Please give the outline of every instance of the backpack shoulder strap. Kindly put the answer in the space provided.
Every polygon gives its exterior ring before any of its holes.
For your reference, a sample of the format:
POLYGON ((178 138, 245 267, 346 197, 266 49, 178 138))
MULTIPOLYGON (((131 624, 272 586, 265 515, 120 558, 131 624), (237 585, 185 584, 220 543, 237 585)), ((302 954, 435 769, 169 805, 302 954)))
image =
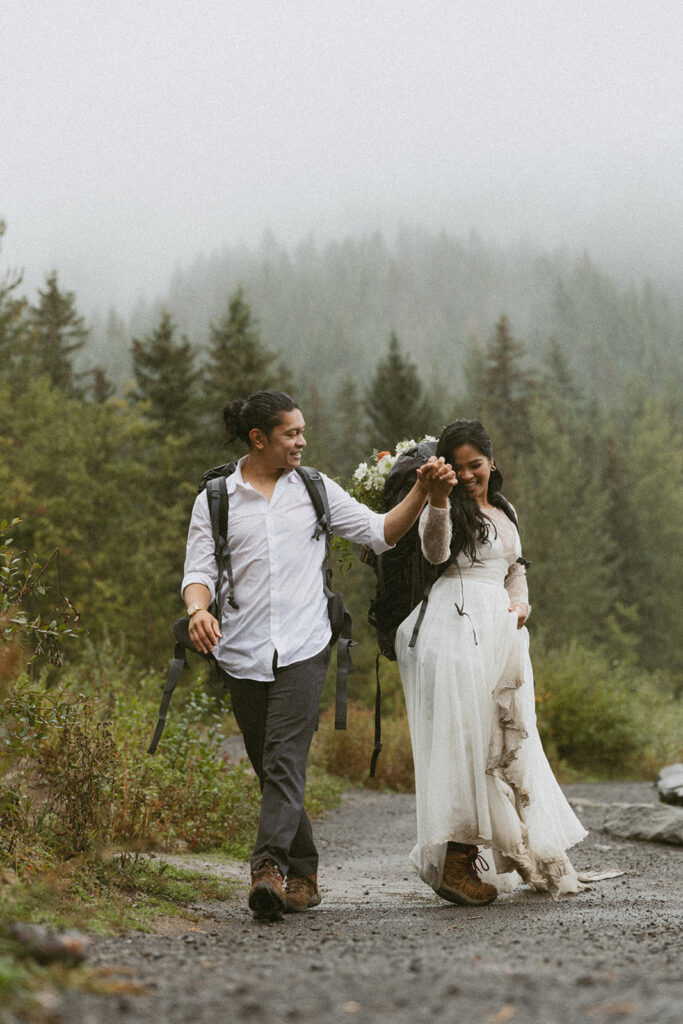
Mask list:
POLYGON ((229 501, 226 477, 220 476, 208 480, 205 486, 210 513, 215 554, 218 567, 218 585, 216 599, 219 622, 222 618, 222 613, 220 591, 220 583, 224 570, 228 576, 229 593, 228 600, 230 605, 235 609, 239 608, 235 598, 234 581, 228 539, 229 501))
POLYGON ((347 712, 347 680, 353 669, 350 649, 353 645, 351 615, 346 607, 341 593, 334 593, 332 589, 332 570, 330 562, 330 548, 333 531, 327 493, 321 474, 314 467, 302 466, 296 469, 306 487, 316 513, 317 520, 314 537, 317 541, 321 535, 325 535, 326 553, 323 565, 323 589, 328 602, 328 612, 332 629, 332 643, 337 643, 337 667, 335 709, 335 729, 342 730, 346 728, 347 712))
POLYGON ((209 507, 214 545, 217 555, 222 549, 224 544, 227 540, 227 534, 229 503, 226 478, 222 476, 207 481, 205 488, 209 507))
POLYGON ((324 482, 320 473, 314 468, 307 466, 299 466, 296 471, 304 482, 315 509, 317 518, 316 530, 314 536, 316 541, 323 532, 327 535, 328 540, 332 533, 332 528, 328 498, 324 482))

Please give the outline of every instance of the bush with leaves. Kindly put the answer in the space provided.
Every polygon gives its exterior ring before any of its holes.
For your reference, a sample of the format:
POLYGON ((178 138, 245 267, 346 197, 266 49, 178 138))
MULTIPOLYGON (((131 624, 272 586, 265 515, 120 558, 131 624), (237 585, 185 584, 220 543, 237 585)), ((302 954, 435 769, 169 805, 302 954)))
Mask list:
POLYGON ((15 550, 13 539, 10 535, 13 529, 21 525, 21 519, 15 518, 10 522, 4 520, 0 522, 0 682, 12 675, 20 661, 27 663, 44 654, 52 665, 61 665, 61 647, 64 640, 79 635, 80 623, 78 614, 69 600, 61 591, 60 551, 57 547, 42 565, 37 558, 15 550), (58 576, 61 604, 57 610, 51 607, 43 577, 54 563, 58 576))
POLYGON ((537 650, 534 656, 537 714, 540 734, 550 760, 561 769, 563 763, 584 777, 632 777, 653 778, 662 765, 681 757, 680 738, 683 733, 683 705, 666 686, 666 681, 659 673, 648 673, 627 663, 614 663, 603 651, 587 648, 574 641, 561 649, 537 650))

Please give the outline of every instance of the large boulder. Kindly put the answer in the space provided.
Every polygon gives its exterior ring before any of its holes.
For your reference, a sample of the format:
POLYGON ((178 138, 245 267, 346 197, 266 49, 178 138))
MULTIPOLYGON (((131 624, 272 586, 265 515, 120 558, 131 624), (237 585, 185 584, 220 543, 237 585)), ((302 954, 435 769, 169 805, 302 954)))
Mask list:
POLYGON ((671 806, 644 804, 612 804, 606 814, 602 828, 607 832, 617 837, 683 845, 683 809, 671 806))
POLYGON ((666 767, 661 770, 656 783, 659 796, 661 801, 668 804, 683 805, 683 764, 678 763, 666 767))

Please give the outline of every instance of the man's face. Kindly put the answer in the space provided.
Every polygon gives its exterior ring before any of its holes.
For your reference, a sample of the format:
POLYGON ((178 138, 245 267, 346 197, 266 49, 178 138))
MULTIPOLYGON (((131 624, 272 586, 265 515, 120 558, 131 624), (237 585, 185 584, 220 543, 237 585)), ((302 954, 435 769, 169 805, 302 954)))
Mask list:
POLYGON ((265 439, 263 451, 272 469, 292 469, 301 465, 302 454, 306 444, 304 436, 305 422, 299 409, 294 409, 288 412, 283 413, 280 424, 273 428, 269 436, 265 439))

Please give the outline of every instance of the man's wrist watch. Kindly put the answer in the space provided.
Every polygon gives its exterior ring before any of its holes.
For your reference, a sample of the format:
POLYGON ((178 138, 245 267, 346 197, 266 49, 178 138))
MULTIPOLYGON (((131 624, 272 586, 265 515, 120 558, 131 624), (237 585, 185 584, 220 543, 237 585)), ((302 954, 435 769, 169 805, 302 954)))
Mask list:
POLYGON ((187 614, 189 619, 196 613, 201 610, 206 610, 201 605, 197 603, 192 603, 187 609, 187 614))

